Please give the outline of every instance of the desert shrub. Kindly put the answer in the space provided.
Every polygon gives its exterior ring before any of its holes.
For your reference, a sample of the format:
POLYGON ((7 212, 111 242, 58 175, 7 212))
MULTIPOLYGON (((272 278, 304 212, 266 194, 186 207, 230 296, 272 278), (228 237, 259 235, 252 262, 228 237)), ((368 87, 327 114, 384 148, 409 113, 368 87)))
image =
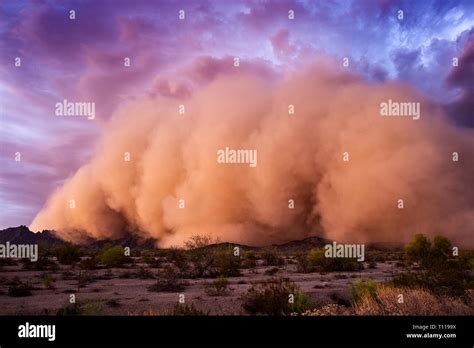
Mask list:
POLYGON ((149 291, 160 292, 176 292, 184 290, 184 286, 183 282, 179 279, 178 275, 174 268, 170 266, 166 266, 163 270, 161 274, 157 279, 156 283, 152 285, 148 288, 149 291))
POLYGON ((265 263, 265 265, 269 266, 273 266, 284 265, 284 259, 278 255, 277 251, 269 248, 262 251, 261 256, 265 263))
POLYGON ((142 252, 142 256, 143 262, 147 263, 150 267, 154 268, 158 268, 161 267, 161 263, 162 263, 159 257, 156 256, 156 254, 158 254, 153 251, 146 250, 142 252))
POLYGON ((254 251, 252 250, 246 250, 248 251, 243 251, 242 256, 243 259, 242 264, 242 268, 255 268, 257 265, 257 257, 254 251))
POLYGON ((186 273, 189 269, 190 265, 189 264, 190 261, 185 250, 180 249, 176 248, 170 248, 169 250, 168 248, 166 255, 166 259, 171 262, 179 269, 181 273, 186 273))
POLYGON ((235 277, 241 275, 240 271, 241 263, 240 257, 234 255, 233 250, 221 250, 216 252, 215 259, 215 267, 217 271, 221 276, 230 277, 235 277))
POLYGON ((227 295, 229 290, 228 287, 229 282, 228 282, 227 278, 221 276, 210 283, 209 283, 205 285, 205 291, 207 295, 212 296, 223 296, 227 295))
POLYGON ((201 310, 195 308, 193 304, 189 305, 185 304, 176 304, 173 309, 172 314, 172 315, 177 316, 204 316, 209 314, 205 313, 201 310))
POLYGON ((93 270, 97 268, 98 267, 98 263, 96 258, 92 257, 89 257, 82 260, 81 261, 79 265, 80 268, 86 270, 93 270))
POLYGON ((65 243, 57 247, 56 248, 55 253, 57 257, 59 263, 69 265, 74 264, 80 260, 82 254, 81 250, 79 246, 71 243, 69 242, 65 242, 65 243))
POLYGON ((192 262, 193 268, 192 277, 196 277, 198 278, 211 276, 211 277, 215 275, 213 268, 215 264, 216 260, 216 251, 208 247, 212 242, 211 237, 207 236, 201 236, 197 235, 190 238, 185 244, 188 258, 192 262))
POLYGON ((57 266, 55 262, 49 260, 48 256, 44 255, 39 255, 38 260, 34 262, 29 259, 22 259, 21 262, 23 263, 22 267, 23 269, 43 271, 49 269, 52 271, 56 271, 57 270, 57 266))
POLYGON ((431 271, 433 270, 413 272, 410 271, 397 273, 389 283, 396 287, 421 288, 432 291, 434 293, 441 295, 461 296, 468 290, 474 288, 474 283, 472 277, 468 272, 457 269, 444 269, 446 270, 431 271))
POLYGON ((88 271, 81 270, 77 272, 77 280, 78 288, 82 288, 86 287, 88 283, 90 283, 94 281, 94 278, 92 274, 88 271))
POLYGON ((270 268, 265 271, 265 275, 275 275, 279 270, 279 268, 277 267, 274 267, 270 268))
POLYGON ((318 249, 311 249, 308 254, 307 256, 307 260, 310 266, 314 268, 319 266, 324 268, 324 266, 328 261, 329 260, 325 257, 324 250, 320 248, 316 248, 318 249))
POLYGON ((308 254, 301 253, 297 255, 297 271, 307 273, 317 271, 323 272, 346 271, 344 272, 354 271, 358 271, 364 268, 361 262, 358 262, 356 258, 327 258, 323 249, 319 248, 315 248, 310 250, 308 254))
POLYGON ((59 309, 56 313, 57 316, 94 316, 103 314, 104 306, 105 302, 101 300, 86 300, 71 304, 67 304, 67 305, 59 309))
POLYGON ((349 307, 351 304, 350 300, 342 293, 337 291, 334 291, 330 293, 329 296, 332 302, 338 305, 343 306, 349 307))
POLYGON ((422 268, 445 268, 452 256, 452 244, 445 236, 435 236, 432 243, 422 234, 417 234, 412 242, 409 243, 405 248, 405 259, 409 262, 417 262, 422 268))
POLYGON ((426 265, 428 263, 430 256, 431 242, 422 234, 416 234, 413 241, 408 244, 405 248, 405 255, 406 259, 410 262, 418 262, 422 265, 426 265))
POLYGON ((129 271, 125 271, 125 272, 120 273, 119 278, 124 279, 128 279, 132 278, 133 274, 133 273, 129 271))
POLYGON ((425 289, 415 288, 412 289, 387 286, 380 285, 376 290, 374 295, 366 293, 360 300, 353 305, 353 310, 356 315, 452 315, 474 315, 474 310, 473 299, 472 295, 465 299, 442 296, 437 296, 425 289))
POLYGON ((125 256, 124 252, 124 248, 121 246, 105 246, 100 252, 98 256, 99 262, 103 264, 107 267, 119 267, 124 265, 128 260, 127 256, 125 256))
POLYGON ((370 296, 375 296, 377 288, 377 284, 375 281, 368 279, 359 279, 355 281, 355 283, 351 286, 350 290, 350 294, 353 302, 357 302, 367 295, 370 296))
POLYGON ((22 282, 18 280, 15 280, 8 288, 8 296, 13 297, 22 297, 31 296, 32 294, 31 290, 33 290, 33 289, 32 285, 28 282, 22 282))
POLYGON ((57 316, 76 316, 80 315, 80 309, 78 305, 76 304, 68 304, 58 309, 56 313, 57 316))
POLYGON ((373 261, 371 261, 370 263, 369 261, 368 268, 372 269, 376 269, 377 267, 377 263, 373 261))
POLYGON ((335 304, 329 304, 321 307, 305 311, 302 314, 302 316, 335 316, 348 315, 353 314, 352 310, 349 308, 343 305, 335 304))
POLYGON ((10 258, 0 258, 0 269, 1 269, 5 266, 16 266, 17 264, 17 260, 10 258))
POLYGON ((253 315, 258 314, 271 315, 275 316, 286 315, 293 313, 301 313, 312 307, 311 301, 307 295, 301 292, 296 284, 280 278, 276 278, 262 284, 252 286, 247 292, 241 296, 242 302, 243 302, 242 306, 246 312, 253 315), (292 304, 290 300, 290 295, 292 295, 294 301, 292 304))
POLYGON ((145 268, 141 267, 140 267, 138 271, 135 273, 135 277, 141 279, 150 279, 155 278, 154 273, 149 270, 145 268))
POLYGON ((118 300, 116 299, 110 299, 106 301, 105 304, 110 307, 115 308, 120 307, 120 304, 118 300))
POLYGON ((474 296, 472 293, 465 299, 440 296, 436 296, 427 290, 418 288, 411 289, 405 288, 398 288, 379 284, 374 293, 367 292, 356 302, 349 308, 334 304, 327 305, 320 308, 304 312, 302 315, 307 316, 346 315, 377 315, 381 316, 394 315, 418 316, 421 315, 468 315, 472 316, 474 313, 474 296), (399 301, 401 297, 404 301, 399 301))
POLYGON ((389 256, 387 252, 378 250, 368 250, 367 252, 366 250, 365 257, 366 261, 371 262, 384 262, 388 260, 389 259, 388 256, 389 256))
POLYGON ((103 314, 104 306, 104 301, 88 301, 83 304, 80 308, 80 315, 91 316, 101 315, 103 314))
POLYGON ((53 289, 54 287, 54 279, 51 275, 47 273, 43 273, 41 276, 41 282, 46 289, 53 289))
POLYGON ((474 288, 474 283, 471 273, 470 275, 469 253, 465 253, 457 257, 453 257, 451 242, 446 238, 442 236, 436 236, 432 243, 423 235, 417 234, 412 242, 405 247, 405 258, 409 264, 415 262, 420 266, 421 270, 414 272, 409 271, 397 274, 391 283, 395 286, 401 286, 415 288, 424 288, 440 295, 462 295, 466 290, 474 288))
POLYGON ((448 263, 449 261, 451 267, 453 267, 464 270, 469 271, 474 271, 474 250, 469 250, 471 251, 463 250, 465 251, 460 251, 460 255, 457 258, 448 260, 448 263))
POLYGON ((61 273, 61 279, 64 280, 74 280, 76 277, 75 273, 71 271, 67 270, 62 272, 61 273))
POLYGON ((309 258, 307 254, 303 252, 300 252, 296 254, 296 256, 297 272, 304 273, 309 273, 314 271, 314 266, 310 263, 309 258))

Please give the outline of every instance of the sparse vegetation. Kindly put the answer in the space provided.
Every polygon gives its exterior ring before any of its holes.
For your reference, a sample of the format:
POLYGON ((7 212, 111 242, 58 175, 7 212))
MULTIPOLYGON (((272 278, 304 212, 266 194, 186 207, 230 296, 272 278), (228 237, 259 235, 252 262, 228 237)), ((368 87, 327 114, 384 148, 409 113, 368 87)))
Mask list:
MULTIPOLYGON (((313 248, 305 252, 278 248, 256 248, 252 250, 240 249, 240 255, 234 255, 234 246, 227 244, 212 244, 210 237, 193 237, 184 249, 141 249, 132 259, 125 256, 123 248, 108 245, 99 251, 95 248, 79 247, 70 243, 40 253, 39 266, 28 260, 2 260, 6 271, 0 275, 0 296, 10 303, 24 303, 20 313, 45 314, 57 312, 61 315, 85 315, 127 313, 130 307, 129 295, 116 289, 113 298, 104 300, 97 297, 110 292, 110 284, 132 283, 150 291, 179 293, 192 284, 192 301, 203 300, 198 309, 191 305, 180 304, 173 308, 172 295, 154 294, 164 304, 150 310, 166 315, 241 314, 239 307, 252 315, 367 315, 375 314, 394 315, 414 313, 466 315, 473 306, 474 280, 474 252, 463 250, 454 255, 453 247, 448 239, 438 236, 431 240, 419 234, 405 249, 394 250, 372 249, 366 252, 365 271, 357 259, 337 258, 326 258, 322 248, 313 248), (51 291, 32 291, 55 288, 62 294, 80 294, 81 302, 60 308, 43 306, 45 294, 50 295, 51 291), (315 302, 302 292, 299 286, 310 289, 315 302), (395 292, 404 296, 404 303, 395 302, 395 292), (236 293, 238 301, 225 297, 236 293), (86 291, 81 290, 93 282, 94 286, 86 291), (295 271, 314 274, 298 275, 293 273, 295 271), (20 298, 35 294, 35 299, 20 298), (131 280, 113 282, 118 278, 131 280), (206 281, 197 278, 213 278, 206 281), (242 278, 228 280, 238 276, 242 278)), ((152 301, 141 293, 137 297, 136 307, 132 311, 142 312, 148 307, 143 301, 152 301)))
POLYGON ((208 315, 208 313, 205 313, 201 310, 195 308, 193 303, 192 305, 185 304, 176 304, 173 309, 171 315, 178 316, 201 316, 208 315))
POLYGON ((279 278, 275 278, 268 282, 251 287, 241 298, 243 303, 242 306, 246 312, 253 315, 258 314, 271 315, 273 316, 288 315, 292 313, 301 313, 311 308, 312 304, 310 298, 305 294, 300 291, 298 286, 290 281, 279 278))
POLYGON ((161 275, 157 280, 155 284, 151 285, 148 289, 149 291, 162 292, 176 292, 184 290, 184 285, 182 281, 178 278, 178 274, 172 266, 166 266, 161 275))
POLYGON ((354 303, 353 310, 356 315, 474 315, 473 298, 471 294, 468 298, 464 299, 441 296, 437 296, 427 290, 418 288, 411 289, 386 286, 378 286, 374 293, 366 292, 358 301, 354 303))
POLYGON ((86 300, 71 304, 68 304, 57 311, 55 315, 62 316, 90 316, 103 315, 104 307, 106 302, 102 300, 86 300))
POLYGON ((46 289, 53 289, 54 287, 54 279, 51 275, 47 273, 43 273, 41 276, 41 282, 46 289))
POLYGON ((228 282, 227 278, 221 276, 212 282, 205 285, 205 291, 207 295, 212 296, 224 296, 228 294, 229 290, 228 286, 229 282, 228 282))
POLYGON ((34 290, 33 289, 32 285, 28 282, 22 282, 19 280, 14 280, 12 284, 8 287, 8 296, 13 297, 23 297, 30 296, 32 295, 31 290, 34 290))
POLYGON ((151 279, 155 278, 154 273, 149 270, 145 268, 141 267, 140 267, 138 271, 135 273, 135 277, 139 279, 151 279))

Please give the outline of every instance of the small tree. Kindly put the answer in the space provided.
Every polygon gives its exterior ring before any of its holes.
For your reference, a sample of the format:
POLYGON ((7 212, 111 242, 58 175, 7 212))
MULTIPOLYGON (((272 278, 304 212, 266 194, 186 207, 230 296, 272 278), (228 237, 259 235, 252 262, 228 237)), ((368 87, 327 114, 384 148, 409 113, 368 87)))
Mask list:
POLYGON ((443 236, 438 235, 433 238, 432 254, 433 258, 438 259, 436 260, 446 261, 450 256, 452 252, 452 245, 450 241, 445 237, 443 236))
POLYGON ((425 266, 429 265, 431 257, 431 244, 429 240, 422 234, 416 234, 414 240, 408 244, 405 248, 405 256, 408 262, 418 262, 421 266, 425 266))
POLYGON ((215 263, 216 259, 215 254, 216 256, 215 250, 211 250, 208 246, 210 245, 212 241, 211 237, 207 236, 201 236, 197 235, 190 238, 185 244, 185 245, 189 259, 193 264, 194 272, 193 276, 200 277, 209 276, 215 263))

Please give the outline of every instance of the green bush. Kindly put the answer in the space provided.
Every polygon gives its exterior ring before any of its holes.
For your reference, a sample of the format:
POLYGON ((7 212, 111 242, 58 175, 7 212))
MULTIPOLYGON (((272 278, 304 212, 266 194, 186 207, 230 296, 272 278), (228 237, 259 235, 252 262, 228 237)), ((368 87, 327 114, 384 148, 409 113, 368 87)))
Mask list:
POLYGON ((216 253, 215 258, 215 266, 218 272, 221 276, 230 277, 235 277, 241 275, 240 271, 241 263, 240 257, 233 254, 233 249, 229 250, 221 250, 216 253))
POLYGON ((267 266, 274 266, 283 265, 284 263, 284 259, 278 255, 276 250, 272 249, 266 249, 262 251, 261 256, 267 266))
POLYGON ((241 296, 242 302, 243 302, 242 306, 246 312, 253 315, 258 314, 271 315, 273 316, 288 315, 292 313, 301 313, 313 307, 310 298, 305 294, 300 291, 298 286, 290 281, 277 278, 262 284, 252 286, 247 292, 241 296), (292 295, 295 303, 291 303, 290 299, 290 295, 292 295))
POLYGON ((329 258, 325 257, 325 253, 323 249, 319 248, 315 249, 311 249, 308 254, 301 253, 297 255, 297 268, 298 272, 302 272, 307 273, 316 271, 325 272, 343 271, 345 272, 354 271, 358 271, 364 268, 362 262, 358 262, 356 258, 329 258))
POLYGON ((109 246, 105 246, 101 251, 98 256, 99 262, 103 264, 107 267, 119 267, 124 265, 128 260, 127 256, 125 256, 124 252, 124 248, 121 246, 115 246, 113 247, 109 246))
POLYGON ((314 271, 314 266, 310 263, 308 258, 308 254, 304 252, 299 252, 294 256, 296 256, 297 272, 304 273, 310 273, 314 271))
POLYGON ((405 257, 408 262, 418 262, 422 266, 428 266, 430 262, 431 258, 431 242, 422 234, 416 234, 413 241, 408 244, 405 248, 405 257))
POLYGON ((74 264, 79 261, 80 261, 82 253, 80 247, 69 242, 66 242, 56 248, 55 253, 57 257, 59 263, 69 265, 74 264))
POLYGON ((464 252, 455 258, 452 254, 452 244, 446 237, 440 236, 435 236, 432 243, 423 234, 417 234, 412 242, 405 247, 405 258, 409 264, 415 262, 422 268, 422 272, 405 272, 397 274, 392 281, 395 286, 418 287, 424 288, 438 295, 446 295, 450 296, 463 295, 465 291, 474 288, 474 283, 472 275, 470 274, 471 268, 472 253, 468 252, 464 252))
POLYGON ((228 282, 227 278, 221 276, 213 281, 212 283, 208 284, 205 285, 205 293, 211 296, 224 296, 228 294, 228 286, 229 282, 228 282))
POLYGON ((369 279, 360 279, 355 281, 355 282, 350 289, 350 294, 353 301, 354 302, 359 302, 366 294, 370 294, 370 295, 375 297, 378 284, 374 281, 369 279))

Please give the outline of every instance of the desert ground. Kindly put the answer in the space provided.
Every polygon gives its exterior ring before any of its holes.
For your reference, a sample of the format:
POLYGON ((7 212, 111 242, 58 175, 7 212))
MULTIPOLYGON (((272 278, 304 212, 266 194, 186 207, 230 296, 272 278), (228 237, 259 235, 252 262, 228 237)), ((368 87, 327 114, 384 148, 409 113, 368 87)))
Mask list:
MULTIPOLYGON (((189 249, 134 249, 129 257, 123 257, 123 246, 107 246, 100 250, 91 250, 70 244, 49 249, 37 262, 21 260, 2 260, 0 271, 0 315, 300 315, 347 315, 450 314, 473 315, 472 270, 457 266, 455 270, 450 269, 446 272, 457 279, 437 278, 441 272, 436 268, 434 273, 416 263, 407 263, 404 250, 368 250, 364 262, 350 260, 339 263, 326 263, 321 258, 321 249, 308 247, 288 248, 241 248, 234 245, 208 245, 207 241, 197 240, 189 249)), ((466 253, 462 259, 472 263, 472 253, 466 253)))

